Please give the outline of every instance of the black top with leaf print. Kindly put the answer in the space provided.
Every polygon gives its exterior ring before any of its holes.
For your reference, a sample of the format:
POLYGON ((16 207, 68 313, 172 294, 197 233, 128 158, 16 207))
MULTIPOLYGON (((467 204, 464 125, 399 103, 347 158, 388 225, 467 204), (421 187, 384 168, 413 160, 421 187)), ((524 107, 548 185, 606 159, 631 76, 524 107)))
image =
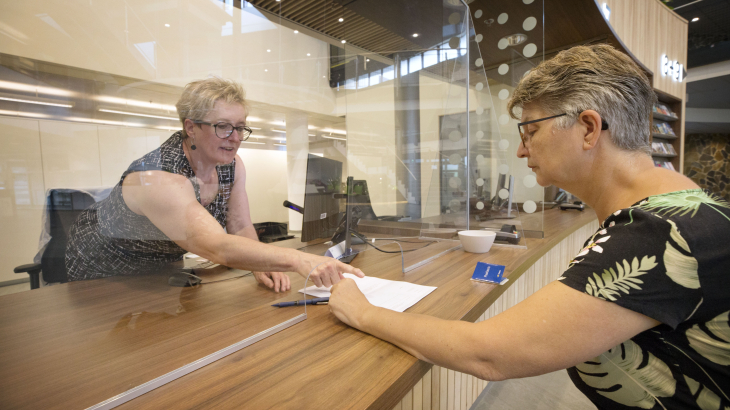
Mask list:
POLYGON ((575 258, 559 280, 570 287, 658 320, 662 324, 632 338, 589 361, 568 369, 573 382, 600 409, 730 409, 730 203, 698 189, 680 191, 649 197, 608 217, 575 258))

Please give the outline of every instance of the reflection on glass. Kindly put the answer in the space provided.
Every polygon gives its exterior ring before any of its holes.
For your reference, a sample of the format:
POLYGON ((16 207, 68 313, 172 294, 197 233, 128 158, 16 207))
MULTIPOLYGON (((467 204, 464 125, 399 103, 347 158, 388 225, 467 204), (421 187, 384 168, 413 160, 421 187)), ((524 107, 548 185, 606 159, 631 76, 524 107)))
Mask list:
MULTIPOLYGON (((197 238, 200 248, 188 237, 191 227, 203 225, 232 237, 243 230, 250 240, 273 241, 303 234, 306 217, 282 206, 283 201, 305 204, 308 154, 342 163, 341 185, 352 177, 351 190, 340 186, 339 193, 349 195, 353 229, 370 243, 353 244, 355 250, 402 252, 401 267, 406 271, 458 247, 457 231, 515 225, 525 230, 541 231, 542 192, 513 154, 520 140, 503 106, 517 81, 543 56, 541 3, 519 3, 506 19, 470 18, 470 10, 458 0, 423 7, 422 20, 412 18, 399 2, 383 2, 384 8, 358 9, 358 3, 184 0, 172 6, 161 1, 131 0, 123 2, 4 2, 0 49, 0 215, 0 283, 27 276, 11 273, 15 267, 36 261, 40 291, 0 297, 3 334, 11 334, 24 325, 32 332, 49 330, 46 338, 14 338, 0 349, 2 362, 14 365, 0 371, 7 389, 40 398, 31 404, 11 395, 1 399, 37 408, 85 408, 249 337, 299 317, 304 310, 270 308, 273 303, 298 299, 305 278, 290 273, 293 291, 274 293, 244 270, 228 269, 194 257, 182 258, 187 251, 232 267, 249 268, 212 235, 197 238), (215 77, 232 80, 244 86, 247 104, 214 104, 194 115, 185 115, 176 106, 188 82, 215 77), (48 383, 21 387, 10 374, 20 369, 40 369, 33 377, 48 380, 61 395, 52 398, 41 391, 48 383), (223 140, 213 135, 218 120, 252 128, 253 134, 244 142, 236 130, 223 140), (505 29, 504 35, 526 33, 526 42, 513 46, 490 33, 488 27, 505 29), (73 231, 68 248, 51 240, 56 229, 73 231), (187 274, 173 278, 184 266, 195 267, 202 284, 187 274), (406 30, 388 25, 393 16, 413 24, 406 30), (105 388, 74 393, 89 380, 105 388), (236 210, 246 196, 248 219, 236 210), (179 116, 212 124, 181 124, 179 116), (83 377, 104 368, 103 379, 83 377), (22 350, 45 352, 35 357, 17 353, 22 350), (245 171, 245 191, 236 189, 245 171), (188 193, 183 201, 175 191, 178 187, 188 193), (510 215, 504 224, 495 215, 510 215), (62 267, 55 277, 52 263, 62 267)), ((341 217, 333 223, 338 229, 348 202, 341 197, 331 212, 341 217)), ((317 258, 330 244, 302 249, 317 258)), ((295 238, 283 242, 294 249, 308 245, 295 238)))

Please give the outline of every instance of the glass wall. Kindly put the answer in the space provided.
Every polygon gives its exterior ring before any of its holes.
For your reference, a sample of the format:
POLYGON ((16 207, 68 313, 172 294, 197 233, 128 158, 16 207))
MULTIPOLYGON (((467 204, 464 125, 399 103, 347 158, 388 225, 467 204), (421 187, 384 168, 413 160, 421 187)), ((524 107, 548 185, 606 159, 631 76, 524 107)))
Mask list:
MULTIPOLYGON (((466 229, 508 230, 514 234, 497 246, 529 247, 531 238, 541 236, 543 191, 516 152, 519 141, 515 120, 508 117, 505 104, 518 80, 543 57, 543 7, 540 1, 467 2, 446 0, 420 2, 287 0, 129 0, 121 2, 75 0, 66 2, 6 2, 0 5, 0 142, 0 285, 26 280, 29 264, 41 264, 40 289, 0 297, 0 332, 10 336, 0 343, 1 407, 87 408, 136 388, 136 395, 212 361, 232 346, 242 348, 307 317, 303 307, 277 309, 271 304, 301 299, 304 277, 290 272, 291 290, 277 293, 261 284, 245 269, 227 269, 193 253, 161 266, 163 258, 178 259, 188 248, 182 237, 200 222, 242 236, 263 233, 274 239, 296 236, 282 246, 322 255, 349 205, 355 231, 383 251, 403 251, 404 272, 459 248, 458 231, 466 229), (187 83, 215 77, 242 83, 246 93, 245 124, 253 132, 240 146, 183 138, 177 104, 187 83), (86 262, 107 267, 111 273, 69 277, 66 236, 82 214, 100 235, 74 244, 74 249, 89 249, 86 262), (182 175, 214 220, 184 213, 172 182, 158 185, 156 170, 182 175), (314 155, 340 174, 337 184, 324 182, 308 165, 314 155), (149 256, 151 269, 131 268, 125 262, 141 255, 149 256), (305 205, 315 194, 326 202, 321 213, 305 205), (127 248, 103 248, 107 237, 130 242, 127 248), (135 231, 138 215, 146 215, 152 224, 135 231), (130 174, 138 184, 125 190, 118 184, 130 174), (178 240, 179 248, 158 243, 166 238, 178 240), (309 219, 295 210, 296 206, 309 208, 309 219), (317 237, 317 247, 298 239, 317 237), (211 174, 208 159, 220 158, 211 174), (189 285, 192 272, 203 284, 189 285), (94 389, 77 389, 93 380, 94 389)), ((213 141, 227 131, 207 111, 190 125, 194 131, 212 127, 213 141)), ((362 242, 355 249, 379 252, 362 242)))

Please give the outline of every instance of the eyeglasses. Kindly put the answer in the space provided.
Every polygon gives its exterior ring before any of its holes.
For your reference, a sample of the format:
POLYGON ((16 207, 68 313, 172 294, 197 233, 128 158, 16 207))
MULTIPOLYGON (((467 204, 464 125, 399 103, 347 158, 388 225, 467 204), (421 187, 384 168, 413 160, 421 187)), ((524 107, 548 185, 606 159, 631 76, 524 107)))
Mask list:
POLYGON ((232 124, 223 122, 214 124, 208 122, 200 121, 192 121, 196 124, 201 124, 210 126, 214 127, 216 136, 222 139, 228 138, 232 134, 234 129, 237 131, 242 141, 246 141, 252 133, 252 131, 249 127, 245 126, 234 127, 232 124))
MULTIPOLYGON (((564 116, 568 115, 568 113, 560 114, 543 118, 525 122, 517 124, 519 133, 523 144, 527 149, 527 143, 533 135, 528 130, 527 125, 547 120, 564 116)), ((607 130, 609 127, 608 123, 603 119, 601 121, 601 130, 607 130)), ((582 111, 577 114, 580 115, 582 111)))

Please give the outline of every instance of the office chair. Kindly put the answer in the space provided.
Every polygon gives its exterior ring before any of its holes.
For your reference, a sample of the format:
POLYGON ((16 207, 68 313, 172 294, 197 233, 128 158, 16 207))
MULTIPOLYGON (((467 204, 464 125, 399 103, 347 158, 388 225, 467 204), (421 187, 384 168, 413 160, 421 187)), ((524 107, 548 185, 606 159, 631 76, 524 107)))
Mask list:
POLYGON ((46 211, 50 224, 50 240, 43 251, 40 263, 27 264, 19 266, 14 269, 14 273, 28 273, 32 290, 40 287, 40 274, 43 273, 44 282, 58 282, 63 283, 68 282, 67 273, 65 265, 65 256, 68 232, 82 211, 96 202, 89 193, 81 191, 68 189, 51 189, 48 193, 46 207, 46 211))

